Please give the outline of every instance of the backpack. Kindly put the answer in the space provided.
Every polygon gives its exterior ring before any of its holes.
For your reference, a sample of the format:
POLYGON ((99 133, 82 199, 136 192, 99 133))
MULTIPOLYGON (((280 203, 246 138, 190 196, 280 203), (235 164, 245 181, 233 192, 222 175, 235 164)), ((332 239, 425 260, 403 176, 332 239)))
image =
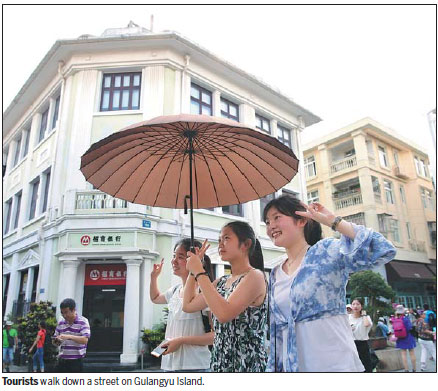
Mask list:
POLYGON ((11 348, 15 345, 15 341, 13 336, 10 335, 10 331, 6 330, 8 343, 8 347, 11 348))
POLYGON ((402 317, 400 317, 392 319, 392 321, 394 332, 395 337, 400 338, 406 338, 407 336, 407 331, 402 317))
POLYGON ((426 320, 426 321, 429 325, 429 326, 432 330, 435 326, 436 328, 436 317, 433 311, 430 311, 426 320))

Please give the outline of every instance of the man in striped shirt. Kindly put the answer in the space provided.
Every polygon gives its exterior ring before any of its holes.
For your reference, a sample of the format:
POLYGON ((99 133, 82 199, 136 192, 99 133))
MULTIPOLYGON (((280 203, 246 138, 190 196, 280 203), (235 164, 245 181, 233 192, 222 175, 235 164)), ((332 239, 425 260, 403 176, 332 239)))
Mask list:
POLYGON ((90 337, 90 328, 88 320, 84 317, 77 314, 75 300, 68 298, 62 301, 60 305, 61 313, 64 319, 58 322, 53 338, 53 343, 60 346, 60 351, 58 357, 58 361, 57 372, 81 372, 83 368, 82 360, 86 353, 87 344, 90 337))

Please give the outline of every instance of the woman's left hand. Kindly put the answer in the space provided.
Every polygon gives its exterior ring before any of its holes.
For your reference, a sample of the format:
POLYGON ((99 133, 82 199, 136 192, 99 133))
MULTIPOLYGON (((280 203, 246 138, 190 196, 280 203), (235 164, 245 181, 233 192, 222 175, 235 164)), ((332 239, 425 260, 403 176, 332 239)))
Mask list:
POLYGON ((201 248, 202 249, 195 248, 195 254, 194 254, 190 251, 187 252, 188 258, 187 256, 187 260, 186 269, 194 275, 205 271, 202 264, 201 259, 202 258, 204 257, 205 253, 210 246, 207 239, 206 239, 203 244, 201 248))
POLYGON ((316 221, 327 226, 331 227, 336 217, 334 214, 318 202, 310 203, 312 204, 307 205, 302 202, 301 201, 301 205, 306 208, 306 212, 298 211, 294 212, 298 215, 315 220, 316 221))
POLYGON ((180 347, 182 344, 182 339, 180 338, 174 338, 162 344, 161 347, 166 348, 167 348, 163 354, 161 355, 165 355, 176 352, 180 347))

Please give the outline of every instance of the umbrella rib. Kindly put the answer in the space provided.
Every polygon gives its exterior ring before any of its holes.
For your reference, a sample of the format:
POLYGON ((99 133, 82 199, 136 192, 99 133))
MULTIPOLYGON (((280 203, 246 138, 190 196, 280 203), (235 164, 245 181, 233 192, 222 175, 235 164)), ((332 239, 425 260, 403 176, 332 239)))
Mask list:
MULTIPOLYGON (((115 198, 117 196, 116 195, 127 181, 128 181, 138 168, 148 159, 157 154, 153 151, 148 157, 139 163, 137 167, 133 170, 129 176, 125 179, 114 193, 115 198)), ((140 151, 132 157, 115 170, 100 186, 101 187, 102 186, 114 175, 131 160, 136 156, 137 156, 145 151, 140 151)), ((166 155, 170 149, 165 152, 161 155, 166 155)), ((161 141, 161 140, 155 144, 152 146, 158 145, 161 141)), ((98 170, 96 170, 91 176, 95 174, 98 170)), ((99 169, 103 167, 103 165, 99 168, 99 169)), ((107 161, 105 164, 109 163, 107 161)))
MULTIPOLYGON (((245 148, 240 145, 236 143, 231 142, 230 139, 239 140, 238 138, 234 137, 228 137, 225 141, 227 142, 225 143, 241 148, 245 148)), ((263 173, 247 159, 239 154, 239 156, 243 158, 245 160, 252 166, 271 184, 269 180, 265 177, 263 173)), ((270 165, 270 163, 268 162, 257 153, 253 150, 251 152, 261 160, 265 162, 266 164, 270 165)), ((217 142, 218 143, 222 146, 228 147, 226 145, 220 144, 223 142, 221 138, 219 136, 217 142)), ((282 162, 282 163, 288 165, 289 167, 289 164, 281 159, 274 155, 272 155, 282 162)), ((276 172, 285 179, 288 180, 288 178, 284 176, 281 172, 277 171, 276 172)), ((256 144, 252 143, 250 143, 258 148, 260 148, 261 147, 256 144)), ((217 151, 220 152, 219 148, 217 151)))
MULTIPOLYGON (((254 187, 251 182, 248 178, 232 160, 224 153, 223 152, 224 157, 225 157, 236 167, 252 188, 259 197, 260 199, 261 197, 259 193, 254 187)), ((248 163, 266 180, 274 189, 275 187, 267 177, 250 161, 246 158, 238 154, 241 158, 248 162, 248 163)), ((205 140, 205 143, 211 144, 210 140, 205 140)), ((283 176, 283 178, 288 179, 283 176)), ((220 152, 220 151, 216 149, 216 150, 220 152)), ((213 148, 215 148, 214 145, 213 148)))
MULTIPOLYGON (((175 202, 175 210, 177 207, 178 200, 179 194, 179 192, 182 175, 180 174, 179 176, 177 190, 175 202)), ((182 172, 183 166, 187 155, 185 151, 182 157, 182 161, 181 164, 180 173, 182 172)))
MULTIPOLYGON (((214 180, 211 170, 210 166, 208 163, 208 161, 204 154, 203 150, 200 146, 199 140, 197 139, 194 140, 199 147, 200 152, 204 158, 206 166, 207 166, 210 176, 212 184, 213 184, 214 192, 215 198, 216 196, 217 205, 219 205, 219 201, 217 193, 217 191, 214 180)), ((198 199, 199 201, 199 198, 198 199)))
MULTIPOLYGON (((222 166, 219 161, 214 154, 211 155, 214 157, 218 164, 221 168, 227 178, 230 185, 236 197, 239 202, 237 203, 240 203, 240 200, 238 196, 230 179, 228 175, 222 166)), ((199 145, 199 141, 197 144, 199 145)))
MULTIPOLYGON (((144 179, 143 184, 142 184, 134 197, 132 202, 136 203, 135 202, 135 200, 137 197, 149 176, 160 161, 161 160, 157 160, 157 161, 153 166, 146 177, 144 179)), ((182 144, 183 140, 182 138, 179 142, 180 146, 182 144)), ((166 153, 170 150, 173 146, 167 150, 166 153)), ((138 166, 136 170, 137 170, 139 166, 138 166)), ((144 162, 143 160, 142 164, 144 162)), ((130 174, 133 175, 133 174, 134 173, 130 174)), ((134 171, 135 173, 135 170, 134 171)))
MULTIPOLYGON (((170 160, 170 162, 162 178, 162 180, 156 196, 154 201, 154 205, 155 205, 166 177, 173 162, 177 156, 179 156, 176 152, 173 157, 170 160)), ((181 146, 183 143, 184 139, 183 138, 180 142, 179 150, 181 150, 181 146)))
MULTIPOLYGON (((222 130, 219 137, 227 138, 228 142, 230 139, 239 140, 239 138, 235 136, 236 132, 234 132, 230 126, 220 126, 216 128, 210 134, 206 133, 202 136, 208 138, 217 137, 218 130, 222 130), (225 136, 228 131, 229 134, 225 136)), ((271 141, 278 141, 278 143, 286 148, 292 152, 293 156, 288 155, 296 159, 297 159, 295 155, 291 149, 287 147, 282 144, 276 139, 271 136, 260 133, 263 138, 262 141, 266 142, 273 147, 278 148, 278 146, 274 145, 271 141), (272 140, 269 139, 272 138, 272 140)), ((255 143, 251 141, 251 136, 249 136, 249 139, 245 141, 259 148, 261 147, 255 143)), ((287 165, 288 163, 279 157, 275 155, 273 155, 276 159, 287 165)), ((248 129, 254 132, 257 132, 253 130, 248 128, 238 128, 241 129, 248 129)), ((259 155, 256 156, 263 160, 259 155)), ((289 153, 285 151, 281 152, 289 153)))
MULTIPOLYGON (((92 173, 88 176, 90 177, 96 173, 98 171, 105 165, 114 158, 119 156, 120 154, 128 151, 135 148, 136 147, 144 145, 147 145, 148 140, 146 140, 140 144, 136 144, 125 149, 116 155, 105 161, 92 173)), ((147 149, 150 149, 160 144, 164 139, 164 141, 167 139, 162 136, 152 135, 144 135, 148 138, 152 138, 158 141, 154 144, 152 145, 147 149)), ((98 157, 102 157, 109 153, 114 151, 111 149, 101 155, 98 157)), ((86 167, 90 164, 94 162, 92 161, 81 167, 81 169, 86 167)), ((122 136, 119 140, 123 140, 122 136)), ((134 140, 131 141, 135 141, 135 138, 134 140)))

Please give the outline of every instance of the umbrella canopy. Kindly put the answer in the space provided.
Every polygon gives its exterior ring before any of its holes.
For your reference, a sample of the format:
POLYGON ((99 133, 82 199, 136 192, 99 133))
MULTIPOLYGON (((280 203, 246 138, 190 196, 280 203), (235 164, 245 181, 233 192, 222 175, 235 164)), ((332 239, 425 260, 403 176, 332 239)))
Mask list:
POLYGON ((87 180, 100 190, 113 196, 133 203, 178 209, 184 207, 187 196, 191 199, 191 208, 206 208, 238 204, 261 198, 279 189, 291 181, 298 169, 298 161, 292 150, 273 137, 245 126, 232 120, 202 115, 183 115, 163 116, 129 126, 92 145, 82 157, 81 170, 87 180))

